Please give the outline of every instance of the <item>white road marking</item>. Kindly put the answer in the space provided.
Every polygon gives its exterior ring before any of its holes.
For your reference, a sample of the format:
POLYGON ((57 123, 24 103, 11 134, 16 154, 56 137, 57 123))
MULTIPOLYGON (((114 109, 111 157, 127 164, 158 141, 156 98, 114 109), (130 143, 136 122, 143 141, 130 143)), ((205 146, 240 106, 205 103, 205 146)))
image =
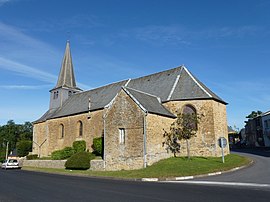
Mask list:
POLYGON ((193 184, 210 185, 214 185, 231 186, 238 186, 253 187, 257 187, 270 188, 270 184, 266 184, 250 183, 233 182, 222 182, 206 181, 161 181, 164 183, 176 183, 189 184, 193 184))

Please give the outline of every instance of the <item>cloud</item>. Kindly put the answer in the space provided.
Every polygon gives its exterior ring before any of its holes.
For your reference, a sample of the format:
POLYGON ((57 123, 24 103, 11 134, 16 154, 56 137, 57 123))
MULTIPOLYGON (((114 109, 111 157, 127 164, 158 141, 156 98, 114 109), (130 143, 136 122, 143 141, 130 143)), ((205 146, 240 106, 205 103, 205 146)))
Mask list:
POLYGON ((46 88, 50 88, 52 86, 50 85, 0 85, 0 88, 4 89, 13 90, 37 90, 46 88))
POLYGON ((37 79, 38 80, 45 81, 51 83, 56 83, 54 82, 58 79, 57 78, 56 76, 46 72, 40 70, 29 66, 12 61, 4 58, 0 57, 0 68, 19 73, 24 76, 25 76, 37 79))
POLYGON ((65 31, 66 33, 68 38, 71 37, 67 35, 69 35, 73 36, 72 30, 76 30, 73 32, 75 33, 78 31, 75 29, 79 28, 83 30, 88 29, 90 29, 98 27, 102 27, 105 26, 101 22, 97 16, 91 15, 80 14, 78 15, 74 15, 67 18, 59 18, 55 19, 49 18, 43 21, 41 20, 37 21, 25 22, 21 22, 24 26, 26 28, 33 31, 42 32, 46 32, 65 31))
POLYGON ((11 0, 0 0, 0 7, 7 3, 11 2, 11 0))
POLYGON ((177 46, 180 45, 188 46, 194 44, 198 40, 214 39, 227 38, 234 38, 255 36, 262 33, 266 28, 258 26, 249 25, 245 25, 236 27, 217 27, 197 29, 198 28, 189 28, 185 26, 179 25, 150 25, 143 27, 139 27, 132 29, 122 31, 118 36, 120 38, 127 38, 125 39, 133 38, 142 41, 157 45, 173 45, 177 46))

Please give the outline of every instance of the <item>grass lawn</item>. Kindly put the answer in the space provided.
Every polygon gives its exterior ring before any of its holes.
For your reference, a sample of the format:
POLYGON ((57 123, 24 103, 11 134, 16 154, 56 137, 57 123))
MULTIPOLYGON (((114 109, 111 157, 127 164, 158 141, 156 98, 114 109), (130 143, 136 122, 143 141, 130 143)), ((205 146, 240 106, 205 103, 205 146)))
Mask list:
POLYGON ((37 168, 24 167, 23 170, 34 170, 47 172, 71 174, 75 174, 93 176, 115 177, 118 178, 153 178, 151 177, 160 178, 177 177, 186 176, 190 176, 203 174, 221 171, 229 170, 233 168, 245 165, 251 162, 251 160, 245 157, 234 154, 230 154, 225 157, 225 163, 222 163, 221 157, 207 157, 209 158, 202 157, 193 157, 189 160, 184 157, 171 158, 160 161, 144 169, 135 170, 129 171, 92 171, 88 170, 84 171, 59 169, 37 168))

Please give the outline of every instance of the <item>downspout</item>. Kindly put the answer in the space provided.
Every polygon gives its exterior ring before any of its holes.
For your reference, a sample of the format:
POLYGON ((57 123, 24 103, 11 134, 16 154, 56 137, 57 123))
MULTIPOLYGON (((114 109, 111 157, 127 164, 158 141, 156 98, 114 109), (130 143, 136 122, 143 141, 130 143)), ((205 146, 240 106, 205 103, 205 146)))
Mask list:
POLYGON ((143 125, 143 142, 144 140, 143 149, 144 164, 143 167, 146 168, 147 166, 147 130, 146 125, 147 127, 146 118, 147 114, 148 116, 147 110, 144 114, 143 125))
POLYGON ((106 167, 106 145, 105 147, 106 139, 106 124, 105 126, 106 122, 107 112, 107 108, 104 108, 103 121, 103 132, 104 130, 103 139, 103 160, 104 162, 103 167, 104 171, 106 167))

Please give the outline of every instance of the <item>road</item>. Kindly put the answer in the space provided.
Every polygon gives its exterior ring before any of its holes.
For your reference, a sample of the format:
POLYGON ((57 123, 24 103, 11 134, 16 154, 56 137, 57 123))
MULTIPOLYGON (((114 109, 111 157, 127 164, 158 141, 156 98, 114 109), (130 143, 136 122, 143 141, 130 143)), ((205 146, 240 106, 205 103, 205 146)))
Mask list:
MULTIPOLYGON (((202 201, 219 201, 223 202, 227 201, 231 202, 245 200, 245 202, 253 201, 269 201, 270 195, 270 191, 269 187, 248 186, 223 186, 222 184, 216 185, 187 184, 183 183, 153 182, 126 181, 70 176, 58 175, 20 170, 0 170, 0 201, 25 201, 29 202, 34 201, 96 201, 100 202, 107 201, 158 201, 182 201, 187 202, 202 201)), ((253 172, 251 169, 261 168, 260 164, 265 165, 261 161, 261 156, 255 155, 256 163, 252 167, 232 173, 213 177, 199 179, 206 181, 219 181, 223 180, 230 181, 236 181, 243 180, 243 182, 249 182, 253 180, 245 180, 246 176, 253 172)), ((264 178, 254 174, 252 178, 258 180, 262 180, 262 184, 266 182, 264 178)), ((268 169, 269 175, 269 166, 263 169, 268 169)), ((255 171, 260 172, 261 170, 255 171)))

